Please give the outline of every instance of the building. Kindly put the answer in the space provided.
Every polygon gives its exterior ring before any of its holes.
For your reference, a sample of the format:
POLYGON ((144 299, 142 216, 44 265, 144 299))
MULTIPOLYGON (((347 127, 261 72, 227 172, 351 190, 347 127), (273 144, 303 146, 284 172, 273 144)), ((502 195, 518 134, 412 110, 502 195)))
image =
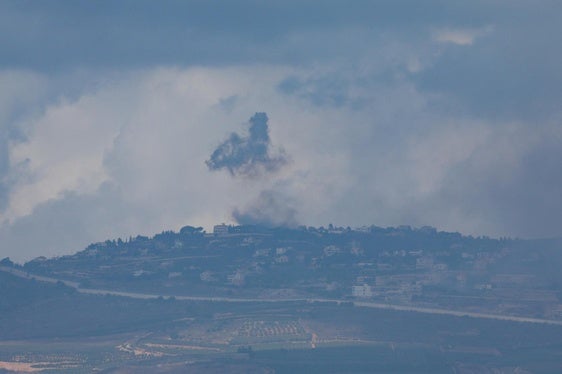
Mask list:
POLYGON ((423 256, 425 257, 420 257, 416 259, 416 269, 422 269, 429 270, 433 268, 434 263, 433 258, 432 258, 428 256, 423 256))
POLYGON ((213 233, 216 235, 225 235, 229 233, 229 227, 223 223, 224 224, 216 225, 213 228, 213 233))
POLYGON ((329 245, 323 249, 324 255, 324 256, 329 257, 341 252, 341 251, 338 247, 333 245, 329 245))
POLYGON ((236 272, 227 276, 227 278, 228 282, 234 285, 239 286, 243 285, 245 276, 244 275, 241 270, 237 270, 236 272))
POLYGON ((360 285, 352 286, 352 296, 355 297, 368 298, 373 296, 372 290, 371 286, 370 286, 366 284, 362 284, 364 285, 360 285))

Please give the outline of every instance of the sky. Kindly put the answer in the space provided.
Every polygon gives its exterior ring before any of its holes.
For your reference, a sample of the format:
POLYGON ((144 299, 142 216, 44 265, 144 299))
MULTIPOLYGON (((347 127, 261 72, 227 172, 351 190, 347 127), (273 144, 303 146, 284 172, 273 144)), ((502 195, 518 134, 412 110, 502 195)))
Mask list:
POLYGON ((7 0, 0 2, 0 256, 21 262, 40 256, 58 256, 73 253, 94 242, 173 230, 189 225, 210 229, 217 223, 328 226, 425 226, 477 236, 533 238, 562 236, 562 30, 560 1, 363 1, 303 0, 163 1, 48 1, 7 0))

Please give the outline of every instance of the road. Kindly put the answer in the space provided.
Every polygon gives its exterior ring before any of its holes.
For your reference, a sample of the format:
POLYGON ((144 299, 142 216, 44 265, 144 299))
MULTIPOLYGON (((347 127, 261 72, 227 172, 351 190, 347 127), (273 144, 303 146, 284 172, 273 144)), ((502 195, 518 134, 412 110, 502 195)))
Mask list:
MULTIPOLYGON (((493 314, 463 311, 392 304, 370 302, 364 301, 353 301, 354 306, 359 307, 388 310, 412 312, 439 315, 447 315, 451 316, 508 321, 526 323, 533 323, 555 325, 562 326, 562 321, 527 317, 493 314)), ((51 283, 62 283, 69 287, 73 288, 80 293, 94 295, 108 295, 126 297, 138 299, 153 299, 162 297, 162 295, 100 289, 81 288, 77 282, 30 274, 23 271, 7 267, 0 266, 0 271, 7 272, 22 278, 51 283)), ((257 302, 266 303, 293 302, 306 302, 311 303, 316 302, 323 303, 349 303, 349 300, 314 298, 291 298, 281 299, 247 298, 217 297, 208 296, 165 295, 165 298, 175 298, 176 300, 189 301, 225 302, 248 303, 253 303, 257 302)))

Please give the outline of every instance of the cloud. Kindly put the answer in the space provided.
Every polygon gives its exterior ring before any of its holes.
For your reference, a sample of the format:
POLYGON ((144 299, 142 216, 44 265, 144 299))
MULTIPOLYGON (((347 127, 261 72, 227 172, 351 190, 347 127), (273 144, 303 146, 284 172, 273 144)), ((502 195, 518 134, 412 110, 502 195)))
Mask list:
POLYGON ((295 95, 302 99, 310 101, 312 105, 321 106, 332 106, 337 107, 345 105, 351 102, 348 91, 349 82, 335 74, 326 74, 315 79, 310 79, 303 82, 298 77, 292 76, 284 80, 278 85, 278 89, 283 93, 289 95, 295 95))
MULTIPOLYGON (((338 131, 327 130, 340 121, 336 116, 302 112, 298 105, 277 91, 276 86, 292 70, 282 67, 259 67, 253 66, 218 69, 158 69, 128 74, 103 84, 71 100, 63 96, 49 102, 40 114, 14 124, 25 131, 25 139, 8 147, 9 169, 13 187, 6 195, 6 209, 0 213, 0 235, 6 239, 0 251, 3 255, 26 260, 38 254, 50 256, 77 250, 88 242, 143 233, 150 234, 191 224, 211 228, 214 223, 230 221, 235 207, 241 214, 250 212, 255 197, 268 190, 277 196, 285 196, 310 214, 304 218, 309 223, 318 211, 327 208, 326 201, 338 194, 345 177, 341 172, 346 160, 338 149, 333 148, 328 156, 323 152, 338 136, 338 131), (291 162, 261 178, 233 178, 227 173, 210 173, 205 163, 217 139, 228 130, 226 124, 242 120, 259 105, 271 113, 279 126, 267 128, 264 116, 257 115, 247 138, 269 144, 270 137, 287 144, 287 153, 296 155, 302 162, 291 162), (226 107, 222 104, 231 97, 238 97, 226 107), (314 188, 313 197, 307 194, 308 188, 314 188)), ((269 153, 259 161, 279 160, 269 153)), ((284 214, 283 222, 290 222, 289 214, 284 214)))
POLYGON ((489 130, 489 134, 473 153, 462 162, 448 169, 446 175, 433 199, 435 204, 440 199, 440 204, 449 205, 454 202, 455 212, 453 220, 457 222, 461 221, 474 232, 483 232, 492 226, 496 235, 511 235, 521 237, 540 237, 559 236, 560 232, 556 227, 562 213, 562 198, 555 191, 562 182, 562 168, 559 162, 562 156, 562 133, 558 121, 553 121, 538 128, 532 128, 519 123, 505 124, 489 130))
POLYGON ((549 2, 538 8, 530 4, 409 2, 407 7, 394 1, 360 2, 353 7, 329 0, 319 8, 317 1, 285 1, 267 5, 245 0, 214 9, 209 3, 175 3, 163 9, 142 0, 131 7, 129 1, 109 7, 55 1, 50 4, 13 2, 0 4, 0 45, 4 53, 0 69, 0 253, 25 258, 38 254, 60 254, 79 249, 88 241, 175 229, 187 224, 211 228, 214 223, 232 220, 277 224, 338 225, 426 225, 473 234, 528 236, 562 235, 556 224, 562 217, 558 187, 562 144, 559 132, 562 91, 560 40, 560 2, 549 2), (233 131, 232 124, 243 123, 258 109, 272 118, 272 126, 262 117, 247 125, 255 131, 233 131), (226 171, 209 173, 209 166, 226 171), (62 14, 73 23, 59 22, 62 14))
POLYGON ((146 219, 149 212, 143 211, 142 207, 129 204, 123 197, 117 186, 105 182, 89 195, 75 192, 65 192, 56 199, 52 199, 42 202, 36 206, 32 214, 20 218, 9 224, 0 225, 0 235, 2 242, 1 256, 10 256, 14 261, 22 262, 38 256, 51 256, 62 255, 80 250, 92 242, 102 241, 108 238, 135 236, 144 233, 149 234, 153 231, 146 231, 146 219))
MULTIPOLYGON (((503 16, 497 16, 493 23, 493 32, 487 32, 485 37, 477 37, 470 47, 456 45, 452 43, 440 43, 433 63, 413 76, 419 90, 448 100, 458 113, 493 121, 548 121, 559 113, 559 99, 562 95, 562 72, 555 67, 562 65, 562 51, 554 46, 562 43, 559 19, 562 3, 550 2, 548 6, 530 9, 517 8, 521 13, 506 9, 503 16)), ((466 42, 471 41, 471 35, 463 33, 466 42)), ((448 37, 452 40, 454 35, 449 33, 448 37)), ((461 41, 459 33, 457 42, 461 41)))
POLYGON ((250 118, 249 136, 243 137, 233 132, 228 139, 218 146, 206 163, 209 169, 213 171, 223 169, 227 169, 232 176, 240 176, 251 177, 266 173, 276 172, 287 163, 287 158, 283 152, 279 151, 277 155, 272 156, 270 151, 271 145, 269 134, 268 119, 267 114, 259 112, 250 118))
POLYGON ((450 43, 464 46, 465 45, 472 45, 476 38, 483 36, 493 31, 493 27, 489 26, 480 28, 472 29, 452 29, 448 28, 435 30, 433 33, 433 39, 438 42, 445 43, 450 43))
POLYGON ((8 200, 8 196, 12 186, 13 178, 10 163, 10 147, 12 143, 16 143, 24 140, 23 130, 14 124, 23 118, 31 115, 34 111, 28 108, 36 108, 37 104, 45 94, 46 88, 46 79, 39 74, 31 72, 15 70, 9 70, 5 71, 0 71, 0 212, 7 208, 8 200))
POLYGON ((210 228, 218 222, 263 223, 273 226, 302 224, 359 226, 367 224, 390 225, 426 225, 473 234, 530 236, 559 234, 553 223, 562 218, 557 189, 559 171, 553 160, 560 159, 561 140, 556 121, 533 124, 474 119, 436 102, 437 98, 419 90, 406 76, 388 81, 377 79, 380 69, 351 73, 344 68, 316 69, 256 66, 206 69, 163 68, 129 74, 72 99, 52 100, 41 113, 14 124, 24 130, 24 137, 8 148, 11 185, 0 226, 0 233, 9 247, 1 252, 16 258, 67 253, 79 249, 91 241, 177 229, 187 224, 210 228), (341 88, 366 105, 313 105, 308 97, 280 90, 279 83, 296 76, 302 82, 317 82, 325 75, 335 74, 341 88), (225 163, 216 165, 239 174, 209 172, 206 162, 222 134, 229 132, 229 123, 242 122, 259 106, 275 119, 275 126, 269 127, 265 114, 257 114, 248 124, 249 132, 222 143, 241 148, 241 156, 231 159, 232 153, 222 153, 225 163), (291 162, 274 168, 262 165, 278 158, 271 151, 273 138, 291 155, 291 162), (538 198, 551 204, 532 204, 538 198))
POLYGON ((247 63, 278 64, 297 64, 326 61, 344 56, 354 61, 376 37, 391 30, 406 31, 415 36, 421 35, 427 27, 449 22, 481 22, 495 12, 493 4, 458 4, 439 1, 398 3, 389 0, 373 2, 360 1, 352 8, 340 1, 324 0, 321 7, 313 0, 262 2, 244 0, 223 4, 218 9, 214 4, 202 1, 172 2, 165 7, 159 7, 147 0, 125 1, 115 4, 94 5, 55 0, 48 6, 40 3, 0 2, 0 45, 4 53, 0 67, 19 67, 50 72, 80 68, 97 69, 150 68, 161 66, 228 66, 247 63), (350 37, 349 30, 361 30, 350 37), (61 23, 61 19, 74 20, 61 23))
POLYGON ((3 219, 12 220, 32 213, 35 206, 45 201, 57 198, 68 190, 80 193, 88 193, 96 190, 108 177, 103 165, 103 154, 111 145, 112 139, 117 133, 120 122, 119 108, 116 104, 116 97, 110 94, 97 96, 92 94, 88 94, 75 101, 63 101, 48 107, 40 117, 32 120, 25 130, 25 141, 15 142, 10 148, 10 162, 13 182, 9 197, 10 202, 3 214, 3 219))

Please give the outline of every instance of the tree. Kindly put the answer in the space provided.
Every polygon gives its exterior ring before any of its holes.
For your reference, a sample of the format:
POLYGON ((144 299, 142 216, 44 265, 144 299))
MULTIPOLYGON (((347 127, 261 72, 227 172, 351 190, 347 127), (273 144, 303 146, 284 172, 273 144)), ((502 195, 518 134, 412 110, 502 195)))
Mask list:
POLYGON ((0 261, 0 265, 10 267, 14 267, 14 263, 13 263, 8 256, 0 261))

